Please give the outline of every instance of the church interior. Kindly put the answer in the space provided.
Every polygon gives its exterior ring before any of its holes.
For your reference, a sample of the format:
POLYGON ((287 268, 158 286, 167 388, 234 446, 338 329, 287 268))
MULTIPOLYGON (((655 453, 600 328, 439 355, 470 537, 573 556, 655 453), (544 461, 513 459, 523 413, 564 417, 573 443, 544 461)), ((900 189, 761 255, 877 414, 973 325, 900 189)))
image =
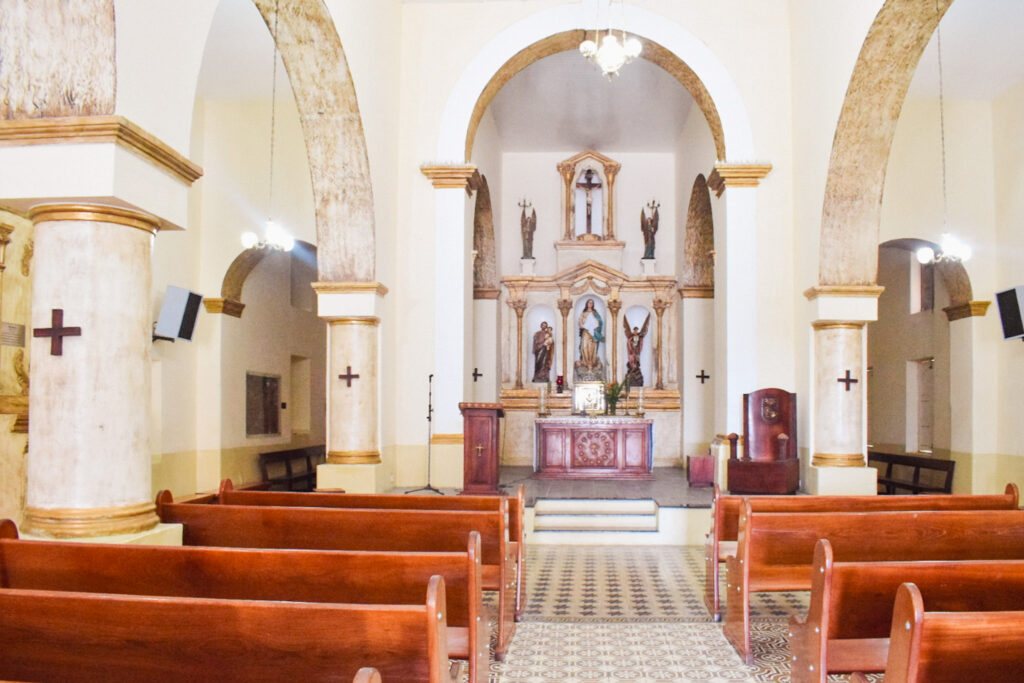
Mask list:
POLYGON ((787 622, 808 612, 810 587, 796 582, 744 597, 746 634, 736 635, 734 605, 711 609, 705 591, 733 590, 731 566, 701 552, 727 495, 848 498, 915 493, 993 499, 1024 478, 1024 344, 1024 158, 1023 6, 1001 0, 724 0, 47 0, 0 0, 0 521, 4 538, 162 546, 201 545, 170 511, 190 501, 228 500, 223 486, 454 499, 502 494, 516 562, 516 601, 486 597, 491 651, 457 675, 478 680, 799 680, 787 622))

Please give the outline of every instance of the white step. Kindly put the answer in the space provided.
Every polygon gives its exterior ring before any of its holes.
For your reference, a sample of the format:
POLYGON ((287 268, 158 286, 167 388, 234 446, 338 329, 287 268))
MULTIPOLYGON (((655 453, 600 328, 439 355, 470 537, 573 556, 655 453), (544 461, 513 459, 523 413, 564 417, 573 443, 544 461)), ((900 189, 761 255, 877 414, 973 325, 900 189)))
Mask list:
POLYGON ((620 500, 598 499, 537 499, 534 508, 535 514, 539 516, 547 515, 656 515, 658 507, 653 499, 620 500))
POLYGON ((624 515, 600 515, 596 514, 574 515, 556 515, 547 514, 535 516, 534 531, 658 531, 657 514, 647 515, 628 514, 624 515))

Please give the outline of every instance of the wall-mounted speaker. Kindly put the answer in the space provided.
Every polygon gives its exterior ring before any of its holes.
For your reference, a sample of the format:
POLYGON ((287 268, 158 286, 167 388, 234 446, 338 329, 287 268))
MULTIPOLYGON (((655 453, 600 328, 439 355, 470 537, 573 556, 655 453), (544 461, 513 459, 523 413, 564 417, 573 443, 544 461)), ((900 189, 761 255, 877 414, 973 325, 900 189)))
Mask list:
POLYGON ((995 293, 999 310, 1003 333, 1005 339, 1011 339, 1024 338, 1024 318, 1021 317, 1024 310, 1024 286, 1019 286, 1014 288, 995 293))
POLYGON ((165 295, 153 337, 168 340, 180 339, 191 340, 202 299, 200 294, 175 286, 168 286, 165 295))

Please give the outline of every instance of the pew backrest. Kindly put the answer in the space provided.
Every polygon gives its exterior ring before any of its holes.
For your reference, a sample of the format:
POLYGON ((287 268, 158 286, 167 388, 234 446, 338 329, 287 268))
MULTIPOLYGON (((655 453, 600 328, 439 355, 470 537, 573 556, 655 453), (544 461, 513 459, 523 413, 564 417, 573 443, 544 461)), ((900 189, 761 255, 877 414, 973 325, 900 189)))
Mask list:
POLYGON ((7 680, 54 680, 72 678, 77 681, 139 680, 156 681, 208 680, 251 681, 285 677, 305 681, 347 680, 353 678, 360 667, 371 661, 385 680, 450 682, 446 644, 444 580, 435 576, 425 590, 423 605, 357 605, 100 594, 0 588, 0 637, 4 644, 4 656, 0 658, 0 676, 7 680))

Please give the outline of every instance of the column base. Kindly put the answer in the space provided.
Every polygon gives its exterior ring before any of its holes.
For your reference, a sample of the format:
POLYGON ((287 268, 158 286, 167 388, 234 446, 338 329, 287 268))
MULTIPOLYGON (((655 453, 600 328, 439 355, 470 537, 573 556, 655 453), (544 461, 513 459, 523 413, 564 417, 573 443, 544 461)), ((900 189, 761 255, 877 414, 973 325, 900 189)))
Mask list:
MULTIPOLYGON (((145 531, 135 533, 58 539, 62 541, 143 545, 176 546, 183 546, 183 525, 158 523, 155 527, 145 531)), ((50 535, 44 536, 27 532, 19 534, 21 538, 28 540, 59 540, 50 535)))
POLYGON ((877 470, 872 467, 863 466, 859 467, 820 467, 813 464, 806 468, 804 486, 806 492, 813 495, 877 495, 877 470))
POLYGON ((328 464, 343 465, 374 465, 382 463, 379 451, 373 450, 365 451, 328 451, 326 460, 328 464))
POLYGON ((372 464, 334 464, 330 463, 318 465, 317 470, 316 489, 322 491, 341 489, 348 493, 381 493, 386 492, 386 486, 381 483, 383 465, 379 462, 372 464))
POLYGON ((148 531, 158 525, 159 519, 155 513, 155 504, 151 502, 138 504, 99 508, 49 508, 27 507, 22 527, 25 533, 57 539, 93 538, 103 536, 129 535, 148 531))

